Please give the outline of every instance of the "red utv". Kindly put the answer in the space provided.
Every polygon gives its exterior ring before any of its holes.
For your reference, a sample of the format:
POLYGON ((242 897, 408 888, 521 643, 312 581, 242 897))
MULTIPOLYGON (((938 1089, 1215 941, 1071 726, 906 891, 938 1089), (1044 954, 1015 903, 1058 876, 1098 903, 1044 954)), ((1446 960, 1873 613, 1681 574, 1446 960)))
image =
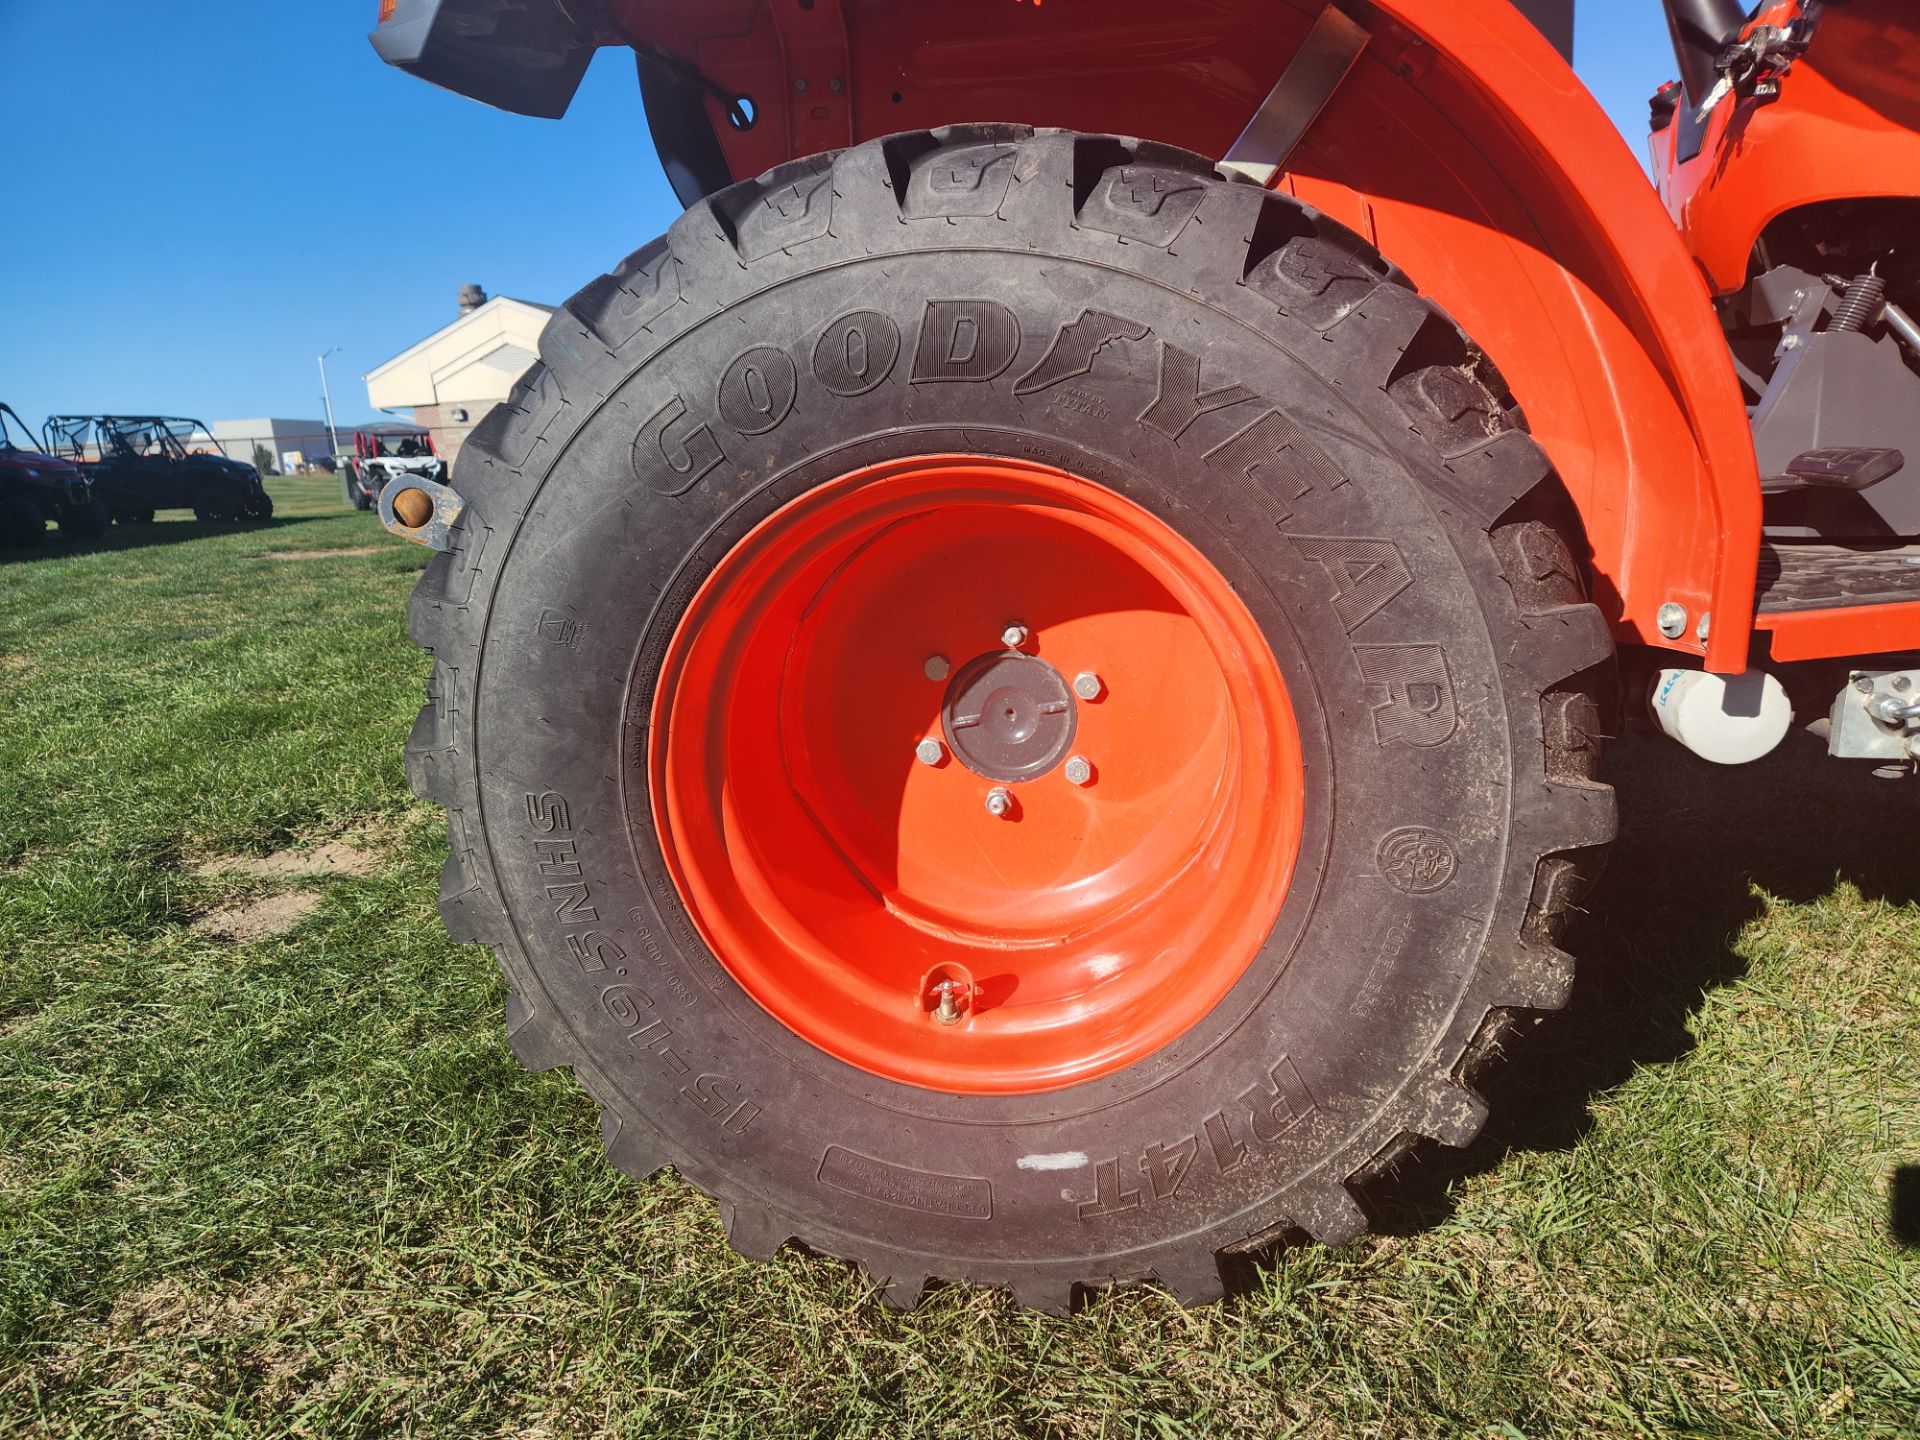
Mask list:
POLYGON ((403 422, 375 422, 354 432, 354 451, 342 468, 343 499, 356 510, 374 509, 383 488, 393 479, 408 475, 442 482, 447 476, 447 464, 438 454, 428 429, 403 422))
POLYGON ((97 538, 108 528, 108 514, 93 493, 89 479, 79 466, 39 450, 32 432, 10 407, 0 402, 0 547, 37 545, 48 521, 57 522, 64 534, 81 539, 97 538))

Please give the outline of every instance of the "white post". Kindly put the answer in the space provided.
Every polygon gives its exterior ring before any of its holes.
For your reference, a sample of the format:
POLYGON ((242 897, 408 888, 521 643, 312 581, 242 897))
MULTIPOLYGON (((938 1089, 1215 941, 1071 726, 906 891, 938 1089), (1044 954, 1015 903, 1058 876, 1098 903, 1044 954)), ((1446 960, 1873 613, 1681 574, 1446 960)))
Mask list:
POLYGON ((327 356, 338 352, 342 347, 336 345, 320 355, 318 361, 323 388, 323 396, 330 447, 330 458, 338 458, 339 447, 331 404, 325 364, 327 356))

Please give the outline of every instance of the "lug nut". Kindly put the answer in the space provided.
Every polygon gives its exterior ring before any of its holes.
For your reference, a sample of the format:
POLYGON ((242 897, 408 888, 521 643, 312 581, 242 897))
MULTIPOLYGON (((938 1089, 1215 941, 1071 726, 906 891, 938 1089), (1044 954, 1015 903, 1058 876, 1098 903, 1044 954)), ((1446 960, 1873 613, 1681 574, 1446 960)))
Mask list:
POLYGON ((995 787, 986 795, 985 804, 987 811, 996 817, 1004 817, 1011 811, 1013 802, 1010 792, 1004 787, 995 787))
POLYGON ((1005 647, 1011 649, 1016 649, 1025 644, 1029 636, 1029 631, 1026 626, 1017 622, 1011 622, 1006 626, 1001 635, 1002 642, 1005 647))
POLYGON ((915 754, 920 763, 930 766, 937 766, 945 759, 945 748, 940 740, 930 737, 922 740, 916 745, 915 754))
POLYGON ((934 654, 925 659, 923 672, 928 680, 939 681, 947 678, 950 668, 948 660, 944 655, 934 654))
POLYGON ((1074 692, 1079 698, 1090 701, 1099 697, 1103 690, 1103 681, 1094 671, 1082 671, 1077 674, 1073 682, 1074 692))
POLYGON ((1067 760, 1064 767, 1065 778, 1073 785, 1082 786, 1089 784, 1092 778, 1092 766, 1084 756, 1074 755, 1067 760))

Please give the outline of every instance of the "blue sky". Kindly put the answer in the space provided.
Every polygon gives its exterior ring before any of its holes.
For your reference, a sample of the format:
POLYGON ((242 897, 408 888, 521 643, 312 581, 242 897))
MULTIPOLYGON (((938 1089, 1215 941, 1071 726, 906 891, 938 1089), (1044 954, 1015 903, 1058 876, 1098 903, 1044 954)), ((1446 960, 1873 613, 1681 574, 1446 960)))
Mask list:
MULTIPOLYGON (((91 0, 84 4, 0 0, 0 137, 5 137, 7 216, 0 228, 0 395, 34 426, 50 411, 154 411, 222 418, 320 416, 317 354, 340 344, 328 367, 341 423, 369 415, 362 374, 453 317, 460 283, 555 304, 667 225, 678 209, 653 156, 629 57, 603 51, 563 122, 513 117, 442 92, 384 67, 365 40, 375 0, 169 0, 91 0), (516 200, 496 204, 491 184, 516 200)), ((1582 0, 1575 65, 1641 156, 1647 95, 1673 71, 1657 0, 1582 0)))

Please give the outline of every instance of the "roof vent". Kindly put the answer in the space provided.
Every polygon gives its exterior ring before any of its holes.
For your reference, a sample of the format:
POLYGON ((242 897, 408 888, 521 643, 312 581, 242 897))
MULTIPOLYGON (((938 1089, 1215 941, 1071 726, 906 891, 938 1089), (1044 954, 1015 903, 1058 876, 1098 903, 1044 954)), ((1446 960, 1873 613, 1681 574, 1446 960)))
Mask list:
POLYGON ((468 284, 461 287, 459 293, 459 308, 462 315, 470 313, 486 303, 488 298, 484 288, 476 284, 468 284))

